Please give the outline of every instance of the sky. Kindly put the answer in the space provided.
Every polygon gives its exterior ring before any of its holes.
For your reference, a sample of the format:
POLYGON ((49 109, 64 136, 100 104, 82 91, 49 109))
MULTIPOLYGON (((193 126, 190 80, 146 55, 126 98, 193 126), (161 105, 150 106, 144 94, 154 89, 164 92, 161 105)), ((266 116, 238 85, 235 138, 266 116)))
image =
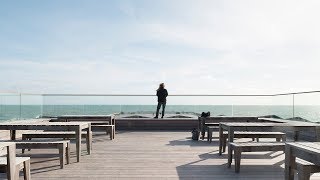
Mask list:
POLYGON ((320 46, 320 1, 270 0, 232 0, 131 0, 86 0, 62 0, 48 1, 38 0, 18 1, 2 0, 0 6, 0 92, 57 93, 91 93, 114 94, 154 94, 160 82, 164 82, 170 94, 267 94, 319 90, 320 46))

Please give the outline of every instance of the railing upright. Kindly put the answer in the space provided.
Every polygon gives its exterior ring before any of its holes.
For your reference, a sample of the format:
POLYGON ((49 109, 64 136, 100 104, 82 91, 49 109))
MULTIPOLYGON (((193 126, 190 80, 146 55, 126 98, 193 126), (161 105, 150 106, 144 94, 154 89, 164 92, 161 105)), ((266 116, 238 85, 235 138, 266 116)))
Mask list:
POLYGON ((294 120, 295 114, 295 96, 296 95, 292 94, 292 110, 293 114, 292 115, 294 120))
POLYGON ((21 120, 22 114, 22 95, 20 92, 19 97, 19 120, 21 120))

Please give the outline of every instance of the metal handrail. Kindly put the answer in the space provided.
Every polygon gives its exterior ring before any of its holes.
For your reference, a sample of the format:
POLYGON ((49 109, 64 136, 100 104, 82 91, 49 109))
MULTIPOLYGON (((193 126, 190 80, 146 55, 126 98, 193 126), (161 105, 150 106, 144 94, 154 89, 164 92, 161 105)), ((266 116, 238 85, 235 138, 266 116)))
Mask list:
MULTIPOLYGON (((303 94, 320 93, 320 91, 318 90, 316 91, 310 91, 296 92, 288 93, 268 94, 169 94, 169 96, 196 96, 200 97, 202 96, 209 97, 207 96, 224 97, 222 96, 229 97, 236 97, 234 96, 241 97, 251 97, 249 96, 256 97, 268 97, 281 96, 292 95, 303 94)), ((30 95, 49 96, 155 96, 155 93, 154 95, 148 94, 68 94, 60 93, 62 94, 56 93, 51 93, 53 94, 47 93, 42 94, 38 93, 27 93, 7 92, 0 92, 0 94, 20 95, 30 95)))
MULTIPOLYGON (((154 94, 155 95, 145 94, 41 94, 44 96, 157 96, 154 94)), ((205 97, 210 96, 274 96, 272 95, 260 95, 262 94, 256 95, 229 95, 231 94, 225 95, 221 95, 215 94, 217 95, 211 94, 170 94, 167 96, 207 96, 205 97)))
POLYGON ((305 94, 316 93, 320 93, 320 91, 305 91, 301 92, 297 92, 289 93, 275 94, 272 96, 279 96, 286 95, 290 95, 305 94))

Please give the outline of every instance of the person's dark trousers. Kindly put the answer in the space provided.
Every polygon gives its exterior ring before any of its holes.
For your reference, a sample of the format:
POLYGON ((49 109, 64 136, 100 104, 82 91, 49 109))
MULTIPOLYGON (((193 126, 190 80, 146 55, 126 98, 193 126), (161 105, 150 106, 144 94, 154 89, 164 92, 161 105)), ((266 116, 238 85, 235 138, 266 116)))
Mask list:
POLYGON ((158 102, 156 114, 156 117, 158 117, 160 108, 162 105, 162 117, 164 117, 165 109, 166 106, 166 102, 158 102))

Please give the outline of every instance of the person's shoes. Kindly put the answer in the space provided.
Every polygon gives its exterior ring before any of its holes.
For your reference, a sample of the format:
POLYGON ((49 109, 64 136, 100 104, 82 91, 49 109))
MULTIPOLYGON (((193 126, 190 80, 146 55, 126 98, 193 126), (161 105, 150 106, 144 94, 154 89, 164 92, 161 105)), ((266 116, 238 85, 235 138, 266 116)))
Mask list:
POLYGON ((158 116, 153 117, 156 118, 158 118, 158 116))
POLYGON ((164 116, 160 117, 163 118, 163 117, 164 116))

